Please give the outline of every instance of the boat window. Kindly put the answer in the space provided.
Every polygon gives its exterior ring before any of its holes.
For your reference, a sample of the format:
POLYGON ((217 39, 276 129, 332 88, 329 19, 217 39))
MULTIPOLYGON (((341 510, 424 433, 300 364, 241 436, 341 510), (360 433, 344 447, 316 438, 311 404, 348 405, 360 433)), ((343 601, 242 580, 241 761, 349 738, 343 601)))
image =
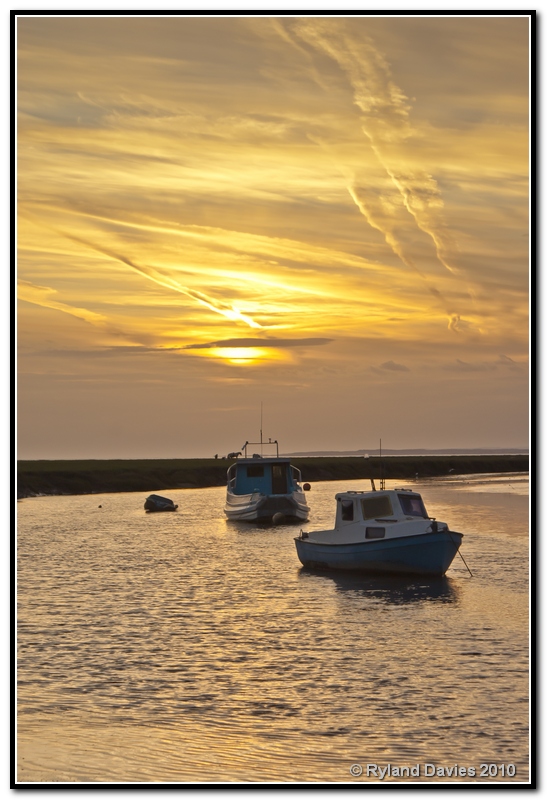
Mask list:
POLYGON ((367 527, 365 537, 367 539, 381 539, 385 537, 385 528, 381 527, 367 527))
POLYGON ((264 466, 247 466, 247 477, 264 477, 264 466))
POLYGON ((402 510, 405 515, 427 518, 427 514, 421 497, 417 495, 413 496, 399 494, 398 496, 402 510))
POLYGON ((288 487, 287 464, 277 464, 272 466, 272 494, 288 494, 288 487))
POLYGON ((343 521, 353 521, 354 517, 353 500, 341 500, 341 517, 343 521))
POLYGON ((389 516, 393 514, 391 502, 389 495, 382 495, 375 497, 363 498, 361 502, 362 503, 363 519, 374 519, 380 517, 389 516))

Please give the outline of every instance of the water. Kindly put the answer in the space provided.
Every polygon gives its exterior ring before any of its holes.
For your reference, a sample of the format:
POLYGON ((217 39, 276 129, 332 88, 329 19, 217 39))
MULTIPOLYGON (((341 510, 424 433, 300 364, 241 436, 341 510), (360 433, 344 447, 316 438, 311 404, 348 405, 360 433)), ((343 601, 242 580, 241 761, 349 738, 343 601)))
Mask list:
POLYGON ((18 782, 372 783, 421 782, 491 783, 528 781, 528 603, 528 481, 524 475, 454 477, 407 484, 422 492, 428 513, 464 534, 462 551, 473 577, 458 556, 443 579, 376 577, 313 573, 300 568, 293 539, 301 529, 332 527, 335 491, 368 487, 362 482, 314 483, 308 497, 312 511, 309 524, 263 528, 224 520, 222 488, 164 491, 180 506, 176 513, 146 514, 143 493, 30 498, 18 503, 18 782), (419 768, 419 776, 366 774, 367 765, 419 768), (445 772, 457 765, 477 775, 449 776, 445 772), (364 774, 352 777, 349 767, 362 764, 364 774), (495 765, 486 776, 480 777, 482 764, 495 765))

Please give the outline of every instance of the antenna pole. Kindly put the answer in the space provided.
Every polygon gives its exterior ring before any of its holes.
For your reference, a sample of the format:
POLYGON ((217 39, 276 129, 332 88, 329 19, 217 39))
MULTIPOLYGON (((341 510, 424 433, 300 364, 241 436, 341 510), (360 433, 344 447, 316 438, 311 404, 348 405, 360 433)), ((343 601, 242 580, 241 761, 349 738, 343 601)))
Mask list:
POLYGON ((261 455, 263 455, 263 449, 262 445, 263 441, 263 403, 261 400, 261 405, 260 426, 260 437, 261 451, 261 455))
POLYGON ((383 471, 382 450, 382 443, 380 438, 380 484, 381 490, 385 490, 385 481, 383 475, 383 471))

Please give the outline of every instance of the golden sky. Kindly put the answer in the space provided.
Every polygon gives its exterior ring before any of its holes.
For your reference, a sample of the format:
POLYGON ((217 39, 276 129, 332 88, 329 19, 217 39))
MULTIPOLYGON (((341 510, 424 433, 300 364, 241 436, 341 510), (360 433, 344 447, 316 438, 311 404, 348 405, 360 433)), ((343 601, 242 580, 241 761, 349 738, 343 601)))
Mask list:
POLYGON ((282 16, 275 17, 119 16, 17 17, 19 458, 207 457, 232 451, 259 434, 262 402, 264 436, 279 439, 282 452, 376 448, 381 437, 384 448, 523 447, 528 445, 529 161, 529 16, 282 16))

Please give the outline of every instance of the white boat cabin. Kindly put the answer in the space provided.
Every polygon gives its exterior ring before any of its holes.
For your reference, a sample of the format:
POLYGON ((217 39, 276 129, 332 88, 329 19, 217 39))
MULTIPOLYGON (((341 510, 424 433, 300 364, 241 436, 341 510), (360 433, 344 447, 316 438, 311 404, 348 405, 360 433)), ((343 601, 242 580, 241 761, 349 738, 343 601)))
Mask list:
POLYGON ((393 490, 371 491, 349 491, 336 494, 337 507, 336 514, 336 527, 342 527, 348 523, 372 521, 395 522, 401 519, 412 519, 418 517, 428 520, 428 516, 420 494, 407 489, 397 489, 393 490))
POLYGON ((448 528, 444 523, 437 523, 429 517, 420 494, 408 489, 400 489, 373 491, 348 491, 336 494, 336 513, 335 528, 331 530, 317 531, 301 534, 303 538, 318 542, 331 543, 350 543, 360 541, 394 538, 404 536, 414 536, 423 533, 448 528))

